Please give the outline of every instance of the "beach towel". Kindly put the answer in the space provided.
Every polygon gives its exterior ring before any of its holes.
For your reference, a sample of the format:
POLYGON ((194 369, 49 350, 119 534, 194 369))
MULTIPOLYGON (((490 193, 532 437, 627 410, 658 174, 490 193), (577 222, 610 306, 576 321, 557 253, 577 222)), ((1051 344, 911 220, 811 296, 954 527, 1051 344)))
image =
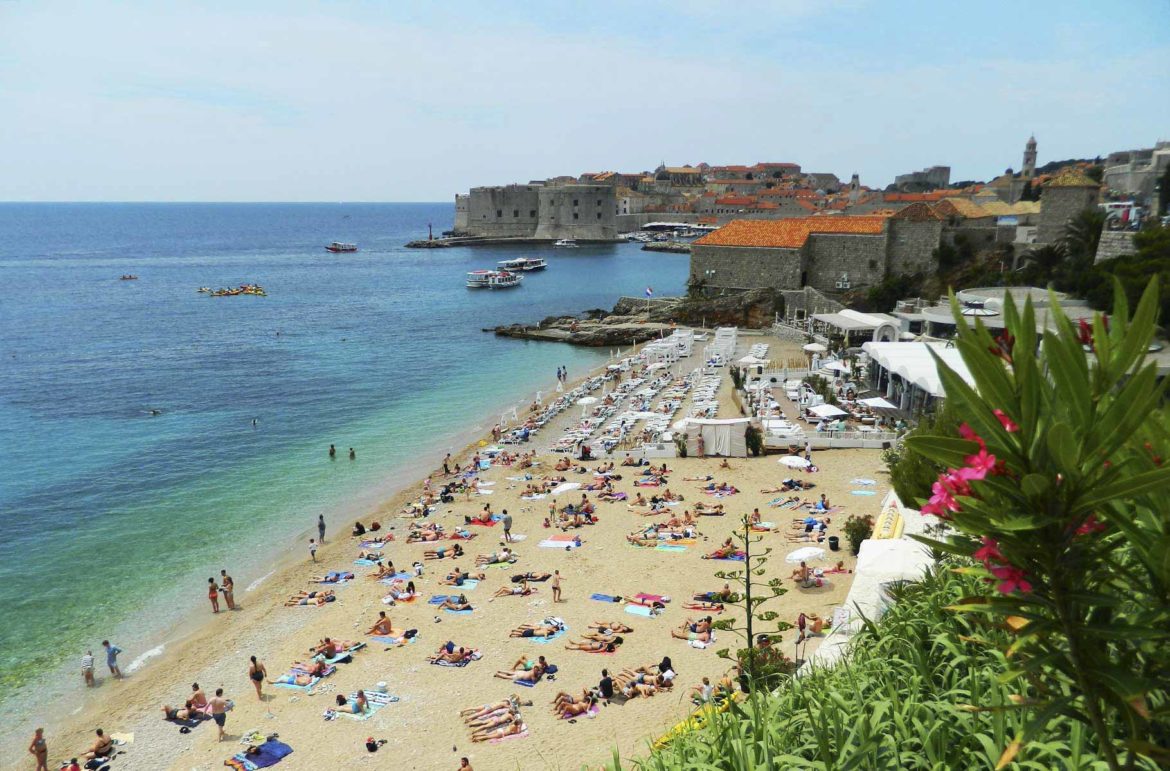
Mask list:
POLYGON ((637 599, 651 602, 668 603, 672 600, 669 596, 656 595, 644 593, 639 593, 633 596, 637 599))
POLYGON ((861 486, 872 486, 877 484, 876 480, 865 478, 855 478, 850 481, 850 484, 853 484, 861 486))
POLYGON ((875 496, 877 491, 868 490, 852 490, 850 494, 856 496, 875 496))
POLYGON ((563 636, 567 633, 568 629, 567 626, 562 626, 562 628, 551 636, 543 637, 519 638, 520 639, 527 639, 535 643, 542 644, 546 644, 563 636))
POLYGON ((530 501, 541 500, 547 497, 547 494, 541 492, 540 494, 521 496, 521 500, 530 501))
POLYGON ((376 564, 376 561, 367 559, 358 559, 354 561, 354 565, 367 566, 372 566, 376 564))
POLYGON ((582 486, 581 483, 573 482, 563 482, 551 491, 552 496, 557 496, 566 492, 578 489, 582 486))
MULTIPOLYGON (((364 540, 359 543, 360 548, 375 549, 382 549, 385 545, 385 541, 364 540)), ((390 535, 386 536, 386 541, 393 540, 393 536, 390 535)))
POLYGON ((347 650, 342 652, 331 658, 325 658, 324 660, 326 664, 332 665, 342 663, 348 663, 352 662, 352 652, 347 650))
POLYGON ((645 606, 633 604, 627 604, 625 607, 625 612, 635 615, 650 618, 654 617, 655 615, 652 609, 645 606))
MULTIPOLYGON (((366 721, 387 704, 398 700, 398 697, 391 697, 385 694, 380 694, 376 692, 365 691, 367 702, 367 707, 365 711, 359 714, 340 711, 335 712, 338 715, 353 720, 360 721, 366 721), (375 696, 384 697, 376 699, 375 696)), ((348 695, 348 699, 352 700, 356 699, 356 692, 348 695)))
POLYGON ((271 767, 293 752, 292 747, 275 739, 271 739, 258 746, 256 753, 249 754, 245 752, 238 753, 223 763, 227 766, 242 771, 271 767))
MULTIPOLYGON (((396 646, 402 644, 404 639, 403 637, 375 636, 371 636, 370 639, 383 644, 396 646)), ((414 643, 418 638, 417 634, 414 636, 406 639, 407 643, 414 643)))
POLYGON ((208 715, 203 715, 200 713, 201 717, 195 718, 180 719, 176 718, 172 719, 167 719, 167 722, 181 727, 192 728, 197 726, 211 717, 208 715))
POLYGON ((448 613, 460 615, 470 615, 473 613, 473 609, 461 610, 456 610, 449 608, 444 608, 444 611, 448 613))
POLYGON ((684 545, 662 543, 657 546, 655 550, 659 551, 674 552, 686 552, 688 548, 684 545))
POLYGON ((620 602, 623 597, 596 593, 591 595, 590 599, 605 602, 620 602))
POLYGON ((416 577, 413 573, 405 572, 398 572, 390 576, 380 579, 381 583, 389 584, 398 581, 410 580, 416 577))
MULTIPOLYGON (((512 542, 517 542, 525 540, 528 536, 525 534, 521 534, 511 533, 510 536, 512 542)), ((503 542, 502 537, 501 538, 501 542, 503 542)))
POLYGON ((528 736, 528 732, 526 724, 521 723, 522 729, 518 734, 514 734, 499 738, 489 740, 489 743, 495 744, 512 739, 524 738, 528 736))
POLYGON ((538 545, 541 548, 547 548, 567 550, 571 550, 575 548, 579 548, 581 546, 572 541, 562 541, 550 539, 542 540, 538 545))

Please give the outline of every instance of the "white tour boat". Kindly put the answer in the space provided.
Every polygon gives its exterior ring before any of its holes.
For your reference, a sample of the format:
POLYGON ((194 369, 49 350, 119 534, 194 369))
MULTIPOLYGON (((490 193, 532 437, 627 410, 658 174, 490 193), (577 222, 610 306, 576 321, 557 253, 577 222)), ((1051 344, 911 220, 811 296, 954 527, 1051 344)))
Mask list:
POLYGON ((498 262, 497 264, 500 270, 516 272, 518 271, 523 272, 542 270, 547 267, 547 262, 542 258, 516 258, 498 262))
POLYGON ((577 248, 578 246, 577 242, 573 239, 558 239, 553 245, 554 247, 561 248, 577 248))
POLYGON ((478 270, 467 273, 466 286, 469 288, 488 288, 490 278, 494 273, 494 271, 484 270, 478 270))
POLYGON ((520 274, 505 270, 498 271, 484 270, 478 270, 467 273, 466 288, 483 288, 496 289, 511 288, 519 285, 523 278, 520 274))

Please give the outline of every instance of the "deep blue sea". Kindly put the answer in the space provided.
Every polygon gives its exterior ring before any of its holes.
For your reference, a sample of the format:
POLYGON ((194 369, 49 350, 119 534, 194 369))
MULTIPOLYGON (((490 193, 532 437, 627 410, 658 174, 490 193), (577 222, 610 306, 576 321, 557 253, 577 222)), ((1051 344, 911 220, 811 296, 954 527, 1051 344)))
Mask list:
POLYGON ((58 671, 108 636, 124 649, 123 664, 139 659, 185 614, 206 612, 205 579, 226 567, 241 588, 267 573, 279 556, 303 549, 319 512, 332 524, 363 513, 391 489, 438 465, 444 452, 464 445, 469 428, 487 429, 502 409, 554 384, 556 366, 566 364, 572 377, 599 363, 609 352, 495 338, 480 328, 611 305, 620 294, 680 294, 689 264, 686 255, 647 253, 627 244, 562 250, 541 247, 407 250, 404 242, 451 227, 454 208, 448 204, 340 204, 0 204, 0 609, 0 700, 20 695, 39 676, 58 671), (508 291, 467 290, 464 273, 518 254, 545 256, 551 266, 508 291), (208 297, 197 288, 262 284, 269 296, 208 297), (357 254, 331 255, 322 247, 333 240, 358 242, 357 254), (340 448, 337 461, 326 457, 330 442, 340 448))

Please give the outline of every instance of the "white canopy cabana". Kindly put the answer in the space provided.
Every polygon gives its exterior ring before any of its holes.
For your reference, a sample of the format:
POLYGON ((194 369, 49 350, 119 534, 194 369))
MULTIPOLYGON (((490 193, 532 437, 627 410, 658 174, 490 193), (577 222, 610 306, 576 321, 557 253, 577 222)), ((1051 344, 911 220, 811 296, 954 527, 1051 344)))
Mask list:
POLYGON ((871 397, 857 400, 861 404, 872 408, 883 409, 896 409, 896 405, 893 404, 881 397, 871 397))
POLYGON ((943 343, 909 342, 867 342, 862 347, 876 365, 935 398, 945 397, 945 395, 932 352, 969 384, 973 384, 973 379, 958 350, 943 343))
POLYGON ((748 418, 714 419, 686 418, 680 430, 687 436, 687 451, 689 456, 694 457, 698 455, 698 437, 702 435, 704 443, 704 455, 710 456, 714 455, 728 457, 747 457, 745 432, 750 421, 748 418))
POLYGON ((826 418, 830 418, 844 416, 848 414, 846 411, 829 404, 821 404, 810 408, 809 412, 819 417, 826 418))

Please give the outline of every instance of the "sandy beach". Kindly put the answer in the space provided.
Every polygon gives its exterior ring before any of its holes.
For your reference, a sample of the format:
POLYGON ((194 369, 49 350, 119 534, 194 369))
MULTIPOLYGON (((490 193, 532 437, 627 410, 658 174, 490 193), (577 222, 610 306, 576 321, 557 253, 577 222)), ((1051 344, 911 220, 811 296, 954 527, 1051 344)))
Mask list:
MULTIPOLYGON (((773 549, 768 575, 782 578, 789 593, 767 606, 792 623, 800 612, 829 616, 847 594, 851 573, 832 574, 826 587, 796 588, 783 556, 804 544, 788 542, 793 519, 808 513, 768 506, 779 494, 760 492, 797 473, 777 464, 777 456, 730 459, 730 469, 721 469, 719 458, 670 459, 669 488, 686 499, 666 514, 643 518, 624 502, 602 503, 590 492, 600 522, 570 532, 583 538, 579 550, 540 548, 537 543, 561 531, 542 527, 549 505, 580 500, 579 490, 555 499, 521 500, 525 482, 512 477, 550 475, 561 456, 545 450, 580 413, 569 409, 520 450, 536 450, 538 466, 524 470, 498 464, 478 475, 489 495, 458 495, 426 518, 452 531, 485 506, 512 513, 518 561, 512 566, 484 568, 487 577, 465 595, 475 608, 469 616, 443 612, 426 602, 433 595, 459 592, 438 582, 454 565, 473 570, 474 556, 499 550, 503 527, 470 526, 472 541, 407 544, 408 520, 398 515, 422 491, 422 479, 360 518, 367 524, 376 519, 395 539, 380 551, 402 571, 433 547, 460 543, 466 555, 458 560, 426 561, 423 576, 414 579, 420 597, 411 603, 383 604, 389 587, 367 577, 373 567, 354 565, 360 539, 349 537, 350 523, 331 522, 326 542, 311 562, 306 538, 301 554, 250 591, 237 590, 238 611, 213 616, 204 602, 208 622, 123 682, 100 675, 99 699, 72 716, 69 704, 45 709, 51 768, 88 747, 96 727, 131 740, 113 763, 113 769, 212 769, 243 748, 239 738, 251 731, 275 733, 295 751, 279 764, 282 769, 327 768, 389 761, 400 768, 455 769, 466 755, 476 769, 573 768, 605 762, 615 748, 625 756, 645 754, 647 743, 691 712, 690 691, 706 675, 713 681, 730 669, 714 650, 742 644, 727 632, 705 651, 669 635, 686 619, 704 614, 681 607, 693 594, 722 587, 714 573, 741 564, 702 559, 731 533, 742 516, 756 507, 779 531, 762 534, 761 546, 773 549), (601 708, 596 716, 569 723, 553 714, 553 696, 596 686, 602 672, 655 664, 669 655, 679 676, 672 691, 601 708), (368 643, 311 694, 264 684, 264 701, 258 700, 247 675, 250 655, 258 656, 272 679, 309 656, 309 647, 326 636, 368 643), (682 552, 629 546, 625 536, 646 524, 680 516, 697 502, 725 504, 727 516, 698 518, 699 537, 682 552), (473 743, 458 711, 513 695, 534 703, 521 709, 528 734, 496 743, 473 743), (208 720, 184 734, 161 718, 161 705, 181 706, 195 681, 209 694, 221 686, 236 706, 227 716, 226 741, 216 742, 216 726, 208 720), (337 694, 372 689, 381 681, 397 699, 363 721, 322 719, 337 694), (622 621, 635 629, 613 655, 564 649, 596 621, 622 621), (337 600, 322 607, 284 607, 284 600, 297 591, 323 588, 309 578, 327 571, 354 571, 355 579, 335 589, 337 600), (488 599, 516 573, 561 571, 564 602, 553 605, 550 583, 534 583, 534 595, 488 599), (492 676, 525 655, 544 656, 559 670, 530 689, 492 676), (646 618, 625 613, 622 605, 591 600, 592 593, 630 597, 640 592, 671 597, 660 617, 646 618), (563 618, 568 634, 548 643, 508 638, 509 629, 550 616, 563 618), (414 642, 390 648, 365 636, 384 609, 396 629, 418 630, 414 642), (483 657, 462 668, 435 667, 425 660, 446 642, 479 650, 483 657), (701 490, 703 483, 683 478, 711 476, 741 491, 718 501, 701 490), (376 755, 365 750, 366 737, 388 740, 376 755)), ((878 450, 835 450, 815 453, 818 473, 801 475, 817 485, 804 499, 826 497, 835 505, 827 535, 839 535, 848 514, 877 514, 886 483, 878 450), (876 479, 873 496, 851 496, 857 477, 876 479)), ((769 337, 743 337, 739 345, 768 342, 775 360, 799 355, 798 346, 769 337)), ((630 495, 662 492, 633 486, 641 469, 619 467, 614 489, 630 495)), ((731 416, 730 381, 724 368, 719 416, 731 416)), ((849 571, 854 561, 842 536, 842 547, 823 568, 841 560, 849 571)), ((795 632, 787 632, 780 646, 791 657, 795 632)), ((593 474, 568 472, 569 481, 592 482, 593 474)), ((681 365, 684 373, 697 366, 697 354, 681 365)), ((22 748, 18 761, 12 768, 29 765, 22 748)), ((458 460, 466 464, 474 445, 458 460)))

